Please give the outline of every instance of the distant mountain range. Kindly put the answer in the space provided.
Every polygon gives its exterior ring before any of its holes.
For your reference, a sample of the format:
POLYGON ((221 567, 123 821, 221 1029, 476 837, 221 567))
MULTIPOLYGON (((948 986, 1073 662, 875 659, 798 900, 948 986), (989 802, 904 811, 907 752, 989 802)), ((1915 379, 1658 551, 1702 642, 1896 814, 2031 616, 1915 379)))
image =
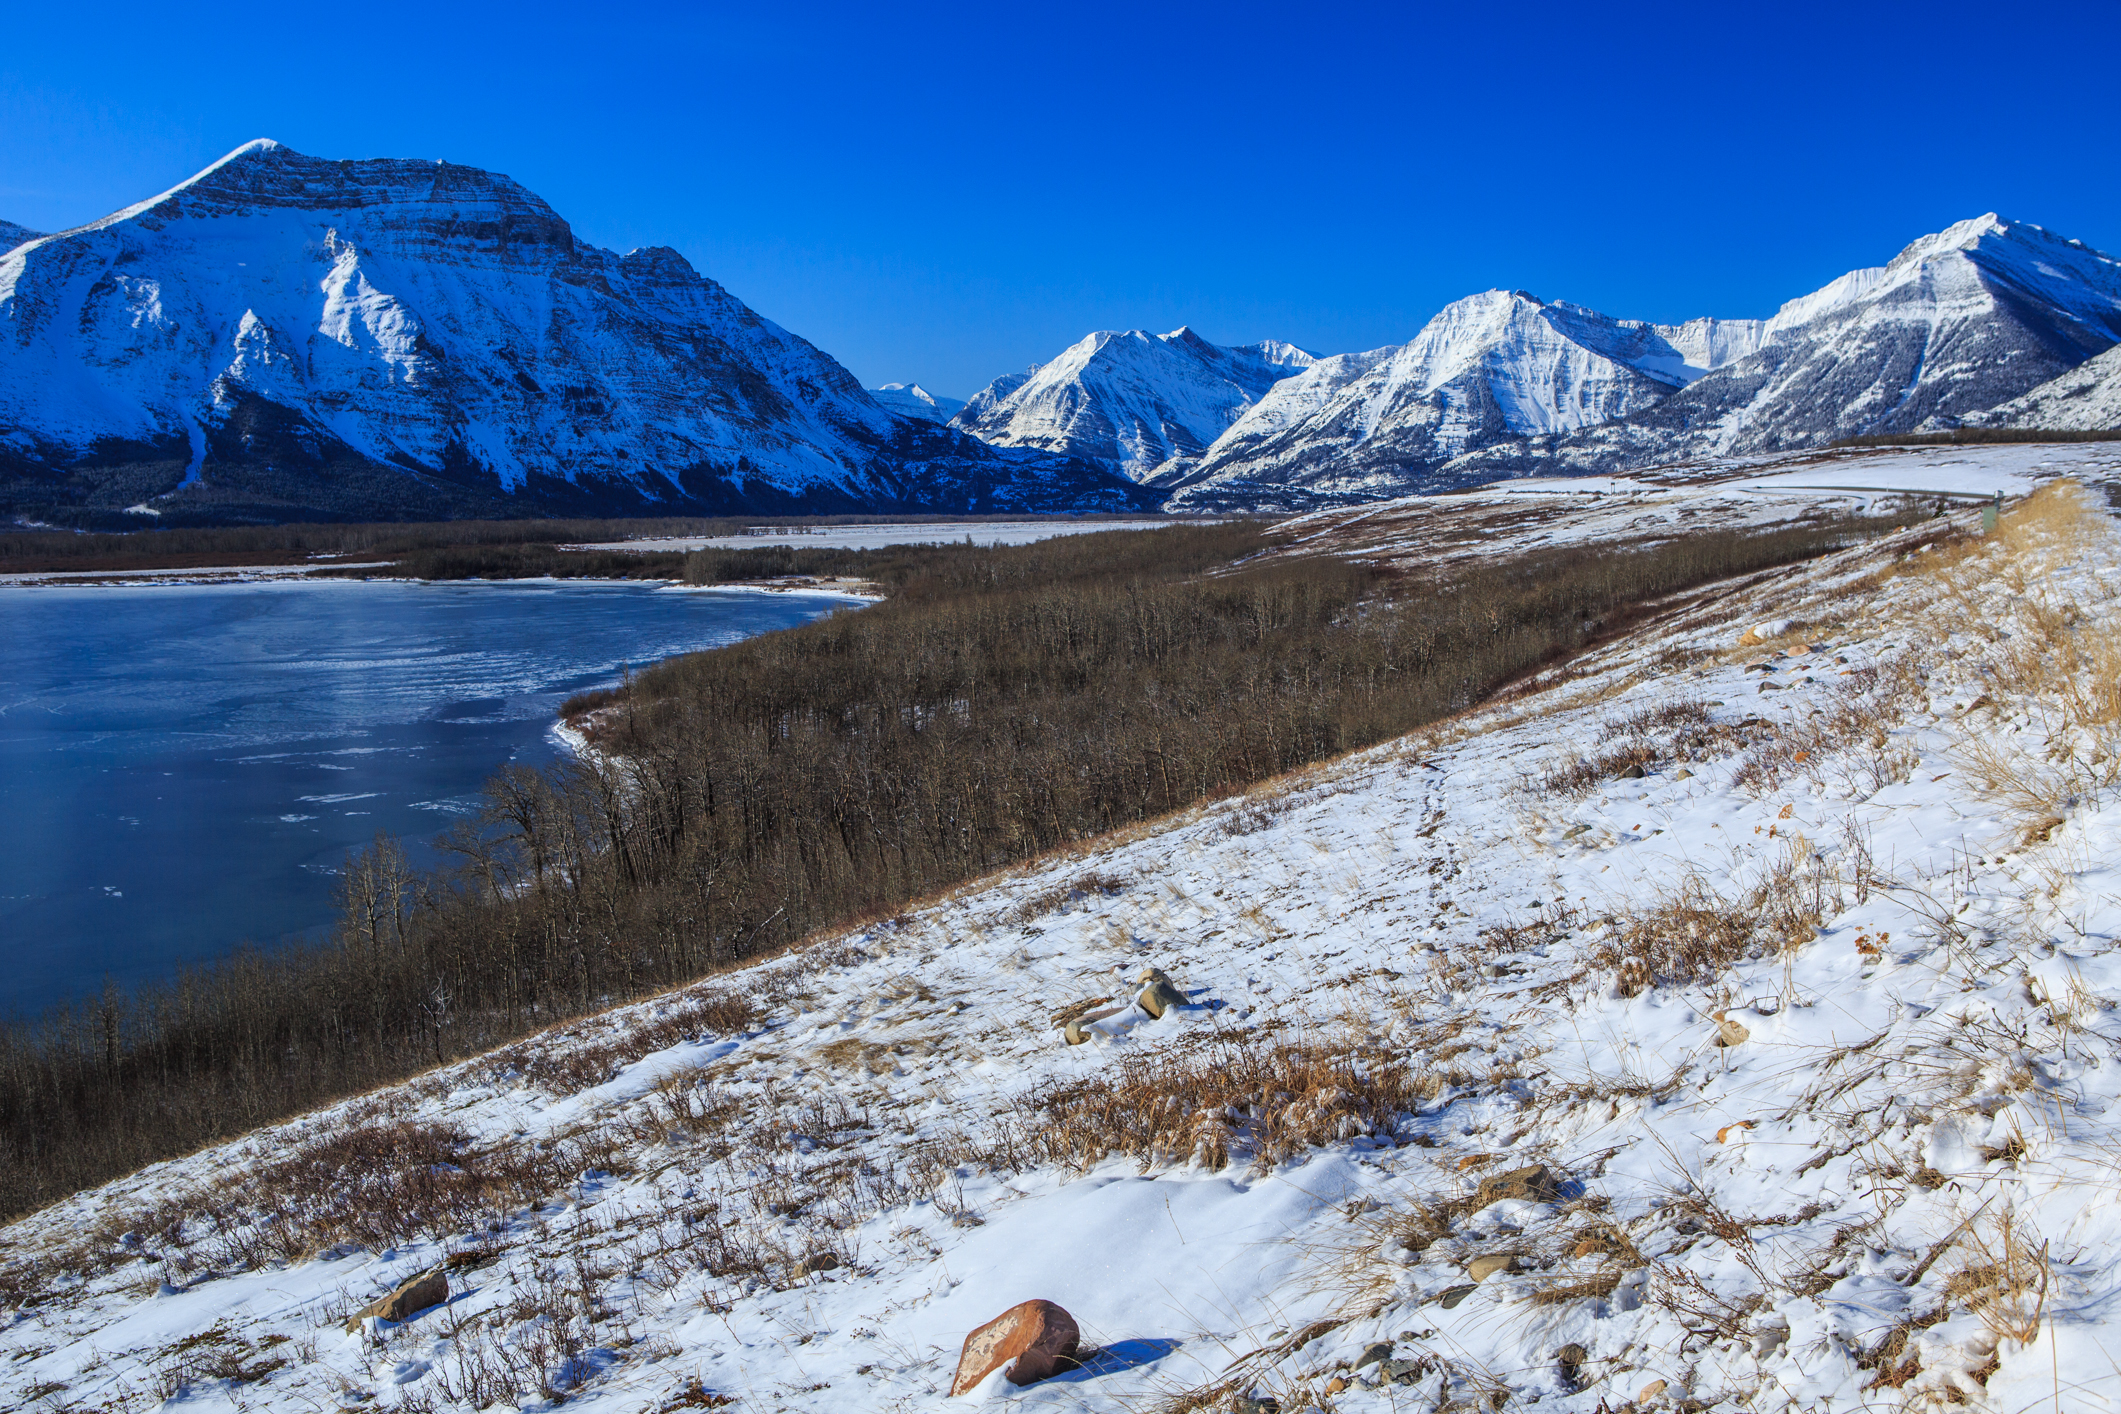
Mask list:
POLYGON ((998 379, 963 404, 907 382, 866 390, 830 356, 751 310, 666 247, 615 254, 583 243, 551 208, 507 176, 415 159, 330 162, 257 141, 163 195, 49 237, 0 221, 0 514, 74 524, 482 515, 861 511, 1299 510, 1524 475, 1608 472, 1694 458, 1811 446, 1854 435, 1981 427, 2109 428, 2121 413, 2121 264, 2077 242, 1989 214, 1916 241, 1883 267, 1853 271, 1763 320, 1632 321, 1519 291, 1492 290, 1450 304, 1404 345, 1322 357, 1282 342, 1217 346, 1191 330, 1094 332, 1043 365, 998 379))
MULTIPOLYGON (((1763 320, 1696 319, 1676 326, 1625 320, 1521 291, 1490 291, 1452 303, 1405 345, 1282 364, 1283 372, 1199 452, 1166 438, 1167 460, 1144 471, 1141 456, 1112 446, 1106 425, 1144 425, 1137 408, 1175 400, 1191 381, 1138 378, 1120 396, 1078 355, 993 386, 955 424, 989 438, 1037 382, 1041 405, 1068 412, 1036 422, 1036 446, 1097 459, 1170 494, 1168 510, 1301 510, 1534 474, 1604 473, 1701 457, 1813 446, 1848 436, 1986 426, 2077 428, 2121 425, 2121 366, 2101 354, 2121 341, 2121 265, 2094 249, 1990 214, 1914 242, 1884 267, 1853 271, 1763 320)), ((1112 347, 1122 336, 1099 334, 1068 351, 1112 347)), ((1124 336, 1140 349, 1150 336, 1124 336)))
POLYGON ((262 520, 577 513, 1130 510, 1152 508, 1160 499, 1101 463, 1034 450, 998 448, 932 420, 883 408, 831 357, 755 313, 666 247, 617 254, 584 244, 542 200, 507 177, 453 164, 410 160, 326 161, 265 141, 250 143, 176 188, 84 227, 15 244, 0 259, 0 511, 66 523, 105 523, 133 507, 172 520, 262 520))

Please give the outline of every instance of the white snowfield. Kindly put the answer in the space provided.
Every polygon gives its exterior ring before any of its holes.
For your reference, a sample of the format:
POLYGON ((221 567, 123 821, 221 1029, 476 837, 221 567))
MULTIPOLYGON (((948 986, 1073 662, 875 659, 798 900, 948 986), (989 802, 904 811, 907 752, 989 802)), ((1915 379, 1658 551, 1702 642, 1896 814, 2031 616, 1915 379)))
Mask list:
MULTIPOLYGON (((2119 1403, 2121 1087, 2121 701, 2121 543, 2098 495, 2058 487, 2022 504, 1986 539, 1971 508, 1822 560, 1678 597, 1630 633, 1433 729, 961 890, 898 918, 88 1192, 8 1228, 0 1406, 152 1410, 541 1408, 874 1411, 942 1409, 964 1335, 1014 1303, 1041 1296, 1068 1307, 1097 1351, 1082 1370, 1019 1390, 995 1376, 962 1402, 1027 1410, 1231 1409, 1244 1397, 1347 1411, 1610 1410, 2107 1409, 2119 1403), (409 1176, 446 1191, 532 1154, 557 1178, 522 1202, 465 1205, 424 1232, 376 1235, 390 1179, 353 1168, 304 1201, 260 1175, 398 1125, 458 1127, 457 1157, 409 1176), (1053 1020, 1070 1003, 1129 996, 1143 968, 1160 966, 1190 1001, 1157 1020, 1129 1005, 1068 1046, 1053 1020), (341 1324, 361 1305, 456 1254, 449 1302, 402 1323, 341 1324), (1487 1202, 1478 1184, 1533 1164, 1509 1197, 1487 1202)), ((1609 498, 1551 498, 1595 517, 1609 498)))
POLYGON ((2058 476, 2104 485, 2121 477, 2121 442, 1960 445, 1871 449, 1831 449, 1749 457, 1711 458, 1626 476, 1542 477, 1503 481, 1452 494, 1410 496, 1291 518, 1283 524, 1310 549, 1390 561, 1415 570, 1450 561, 1479 561, 1501 552, 1571 544, 1601 547, 1660 540, 1704 530, 1766 529, 1833 513, 1925 515, 2002 495, 2013 499, 2058 476))
POLYGON ((717 548, 740 549, 774 546, 875 549, 899 545, 922 545, 961 541, 970 536, 979 545, 1030 543, 1055 536, 1122 530, 1155 529, 1188 522, 1177 518, 1153 519, 999 521, 762 528, 762 533, 713 537, 656 537, 565 546, 569 549, 649 552, 717 548))

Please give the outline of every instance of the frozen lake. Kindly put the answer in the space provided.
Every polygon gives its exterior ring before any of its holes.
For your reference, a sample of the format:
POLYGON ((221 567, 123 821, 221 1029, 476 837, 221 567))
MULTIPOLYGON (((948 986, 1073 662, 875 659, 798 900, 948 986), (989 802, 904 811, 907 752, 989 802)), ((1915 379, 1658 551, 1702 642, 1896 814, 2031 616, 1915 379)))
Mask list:
POLYGON ((562 749, 551 733, 556 707, 571 694, 615 680, 623 667, 794 625, 850 602, 836 598, 554 582, 426 584, 327 582, 235 585, 0 589, 0 932, 7 944, 0 1013, 16 1013, 100 987, 106 974, 122 984, 166 974, 176 963, 219 956, 244 940, 266 943, 328 923, 336 868, 380 829, 420 845, 475 807, 480 785, 505 762, 548 762, 562 749))

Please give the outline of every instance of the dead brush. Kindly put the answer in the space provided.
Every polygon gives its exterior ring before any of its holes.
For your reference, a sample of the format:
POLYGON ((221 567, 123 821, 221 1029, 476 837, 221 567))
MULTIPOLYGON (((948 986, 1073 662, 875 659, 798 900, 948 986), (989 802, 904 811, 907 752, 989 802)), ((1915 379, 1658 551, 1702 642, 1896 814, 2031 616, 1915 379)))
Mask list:
POLYGON ((755 1028, 763 1017, 762 998, 755 992, 721 989, 677 998, 675 1004, 652 1015, 628 1017, 616 1033, 593 1042, 582 1041, 576 1028, 533 1038, 497 1053, 492 1059, 498 1068, 514 1071, 550 1094, 567 1095, 609 1081, 623 1068, 647 1055, 702 1037, 740 1035, 755 1028))
POLYGON ((1127 889, 1134 880, 1129 876, 1104 872, 1090 872, 1026 897, 1007 917, 1006 921, 1019 924, 1027 923, 1070 906, 1079 901, 1116 896, 1127 889))
POLYGON ((1738 759, 1733 784, 1757 798, 1773 793, 1791 779, 1802 778, 1824 787, 1836 770, 1854 787, 1868 786, 1869 794, 1909 778, 1919 761, 1919 754, 1894 737, 1923 688, 1918 656, 1911 652, 1857 670, 1825 694, 1823 706, 1813 715, 1797 718, 1778 729, 1757 730, 1738 759))
POLYGON ((1688 876, 1671 894, 1644 909, 1608 915, 1588 952, 1593 967, 1613 973, 1619 994, 1634 997, 1656 985, 1714 983, 1736 963, 1798 948, 1816 938, 1823 919, 1841 911, 1839 875, 1799 837, 1793 836, 1783 858, 1770 865, 1751 888, 1737 898, 1725 896, 1698 874, 1688 876))
POLYGON ((2004 1207, 1982 1221, 1967 1225, 1959 1244, 1964 1258, 1944 1283, 1947 1296, 1965 1306, 1999 1339, 2026 1345, 2035 1339, 2047 1318, 2052 1268, 2049 1245, 2013 1210, 2004 1207))
POLYGON ((437 1239, 492 1223, 564 1188, 571 1178, 594 1164, 593 1149, 575 1143, 476 1145, 469 1133, 453 1125, 402 1122, 350 1128, 301 1145, 288 1157, 263 1166, 191 1205, 215 1263, 251 1268, 273 1260, 297 1260, 334 1245, 349 1244, 379 1250, 420 1237, 437 1239))
POLYGON ((1708 704, 1699 699, 1680 699, 1602 721, 1598 729, 1599 740, 1614 743, 1591 757, 1573 753, 1536 783, 1538 792, 1582 800, 1631 768, 1646 768, 1667 763, 1698 763, 1724 754, 1746 740, 1744 730, 1735 724, 1713 722, 1708 704))
POLYGON ((1117 1153, 1136 1157, 1145 1172, 1158 1164, 1194 1162, 1216 1170, 1244 1158, 1259 1172, 1319 1146, 1364 1135, 1390 1136, 1400 1116, 1414 1112, 1425 1095, 1434 1093, 1404 1060, 1357 1042, 1218 1038, 1180 1044, 1153 1054, 1125 1057, 1103 1074, 1031 1096, 1021 1103, 1028 1146, 1037 1159, 1086 1169, 1117 1153))

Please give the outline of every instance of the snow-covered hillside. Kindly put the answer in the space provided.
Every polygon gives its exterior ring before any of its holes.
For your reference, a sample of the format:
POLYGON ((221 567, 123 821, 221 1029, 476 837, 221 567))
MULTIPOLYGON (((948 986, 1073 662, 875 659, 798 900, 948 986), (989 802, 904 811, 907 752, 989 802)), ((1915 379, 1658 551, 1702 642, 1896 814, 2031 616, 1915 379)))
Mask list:
POLYGON ((1326 359, 1274 387, 1202 455, 1158 480, 1179 486, 1173 509, 1302 504, 1319 499, 1372 499, 1436 485, 1432 471, 1457 456, 1507 438, 1572 431, 1644 410, 1720 364, 1757 348, 1764 327, 1757 321, 1698 320, 1670 327, 1614 319, 1566 302, 1546 302, 1524 292, 1494 290, 1450 304, 1407 345, 1326 359))
MULTIPOLYGON (((995 1377, 964 1402, 1030 1410, 1300 1410, 1794 1411, 1897 1406, 2102 1410, 2118 1400, 2114 1156, 2121 1148, 2121 716, 2114 705, 2121 543, 2094 500, 2059 490, 2014 510, 1987 540, 1969 510, 1823 561, 1684 596, 1594 652, 1436 729, 964 889, 887 922, 117 1182, 6 1229, 0 1403, 59 1409, 479 1408, 885 1410, 941 1408, 965 1334, 1020 1300, 1057 1300, 1085 1330, 1086 1367, 1020 1390, 995 1377), (401 1323, 346 1318, 397 1283, 442 1265, 450 1300, 401 1323), (1130 1000, 1153 967, 1188 998, 1156 1020, 1130 1000)), ((1954 463, 1875 455, 1870 483, 2116 476, 2113 449, 1953 449, 1954 463)), ((1842 493, 1664 487, 1644 533, 1813 510, 1842 493)), ((1538 533, 1602 535, 1614 502, 1585 487, 1538 533)), ((1334 552, 1364 553, 1339 515, 1334 552)))
POLYGON ((558 507, 757 509, 939 506, 966 482, 1116 510, 1139 498, 1089 468, 1044 465, 1051 487, 963 436, 889 415, 834 360, 745 306, 667 247, 617 254, 582 243, 548 205, 507 176, 418 160, 326 161, 260 140, 158 197, 0 257, 0 464, 8 496, 96 506, 187 488, 165 511, 218 502, 357 512, 488 510, 516 498, 558 507))
POLYGON ((2121 429, 2121 344, 1987 413, 1968 419, 1971 424, 1986 427, 2081 431, 2105 431, 2121 429))
POLYGON ((917 384, 891 383, 868 391, 872 399, 889 411, 935 423, 947 423, 967 406, 965 401, 936 395, 917 384))
POLYGON ((0 220, 0 255, 27 241, 38 238, 43 234, 9 221, 0 220))
POLYGON ((1026 375, 1010 375, 985 388, 957 417, 954 424, 995 445, 1037 448, 1097 460, 1142 481, 1172 457, 1198 455, 1274 385, 1313 364, 1313 356, 1291 345, 1270 341, 1238 347, 1214 346, 1186 327, 1161 336, 1139 331, 1093 333, 1026 375))

